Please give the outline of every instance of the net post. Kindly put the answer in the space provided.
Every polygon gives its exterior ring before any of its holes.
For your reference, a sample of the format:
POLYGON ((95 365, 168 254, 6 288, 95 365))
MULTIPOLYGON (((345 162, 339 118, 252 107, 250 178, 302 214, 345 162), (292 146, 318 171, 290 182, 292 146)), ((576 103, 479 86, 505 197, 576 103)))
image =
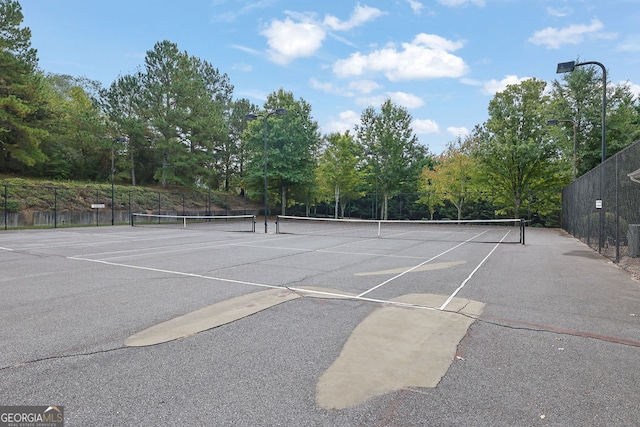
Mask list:
POLYGON ((183 228, 187 228, 187 219, 185 215, 183 218, 183 228))
POLYGON ((276 231, 274 232, 277 234, 279 234, 279 225, 280 215, 278 215, 276 216, 275 227, 276 231))
POLYGON ((522 217, 520 220, 520 230, 521 244, 525 245, 525 221, 522 217))
POLYGON ((380 238, 381 236, 381 227, 382 221, 378 221, 378 228, 377 237, 380 238))
POLYGON ((134 215, 132 212, 130 215, 130 223, 133 228, 134 225, 134 215))

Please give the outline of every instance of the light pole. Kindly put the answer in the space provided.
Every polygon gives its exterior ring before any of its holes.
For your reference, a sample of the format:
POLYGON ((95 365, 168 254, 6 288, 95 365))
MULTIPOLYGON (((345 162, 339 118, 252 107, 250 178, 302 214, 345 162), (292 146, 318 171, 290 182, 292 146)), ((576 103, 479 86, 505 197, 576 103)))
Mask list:
POLYGON ((268 118, 273 115, 287 115, 289 111, 283 108, 280 108, 260 114, 250 113, 244 116, 248 121, 256 120, 259 118, 263 118, 264 124, 263 138, 264 142, 264 220, 265 234, 267 234, 268 228, 267 218, 268 204, 267 188, 268 184, 268 170, 267 166, 268 160, 268 140, 267 136, 268 126, 268 118))
POLYGON ((557 125, 560 123, 572 123, 573 127, 573 180, 575 181, 577 174, 576 168, 576 164, 577 160, 576 161, 577 139, 577 125, 575 121, 571 120, 557 120, 553 119, 551 120, 547 120, 547 125, 557 125))
POLYGON ((111 154, 111 225, 114 225, 115 221, 114 198, 114 183, 115 165, 114 150, 116 142, 125 142, 126 138, 122 137, 118 137, 112 141, 111 154))
POLYGON ((600 232, 598 250, 600 253, 604 242, 604 235, 605 209, 604 205, 605 187, 605 168, 604 163, 606 159, 606 83, 607 79, 605 66, 601 63, 596 61, 591 61, 576 63, 575 61, 571 61, 557 64, 557 73, 565 73, 574 71, 575 67, 587 65, 596 65, 600 67, 602 71, 603 92, 602 99, 602 112, 601 125, 602 129, 601 136, 601 169, 600 208, 600 232))

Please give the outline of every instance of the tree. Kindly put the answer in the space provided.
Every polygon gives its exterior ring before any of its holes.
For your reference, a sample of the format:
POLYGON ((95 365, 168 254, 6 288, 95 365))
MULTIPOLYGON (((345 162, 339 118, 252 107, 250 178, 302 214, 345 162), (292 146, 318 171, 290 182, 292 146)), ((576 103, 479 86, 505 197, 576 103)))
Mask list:
POLYGON ((101 106, 114 128, 111 132, 111 138, 117 138, 124 137, 125 141, 121 148, 127 159, 130 181, 133 186, 145 182, 149 183, 153 181, 154 165, 157 161, 151 149, 152 134, 149 129, 144 114, 145 103, 144 98, 143 77, 141 73, 130 75, 125 75, 117 78, 108 89, 101 91, 101 106))
POLYGON ((224 167, 223 171, 225 182, 225 191, 229 191, 230 186, 234 186, 240 189, 240 194, 245 195, 246 184, 244 175, 246 159, 247 155, 243 135, 247 127, 246 115, 258 109, 256 105, 252 104, 246 99, 240 99, 232 102, 230 112, 228 119, 228 134, 224 141, 223 151, 224 155, 224 167))
POLYGON ((437 157, 434 166, 424 168, 421 177, 422 190, 428 193, 420 198, 420 202, 429 205, 432 220, 434 208, 447 200, 457 208, 457 220, 462 219, 463 206, 477 198, 477 187, 474 181, 476 177, 476 166, 472 154, 471 138, 467 138, 464 142, 460 138, 455 142, 449 142, 446 151, 437 157))
POLYGON ((21 6, 16 0, 0 0, 0 171, 14 171, 34 165, 45 160, 45 156, 39 146, 48 133, 41 126, 47 114, 42 75, 36 72, 37 63, 36 52, 30 45, 31 31, 27 28, 20 28, 23 18, 21 6))
MULTIPOLYGON (((577 145, 576 152, 578 177, 601 163, 602 155, 602 74, 598 66, 590 66, 577 67, 573 72, 564 74, 561 81, 555 80, 552 84, 552 92, 553 102, 551 111, 555 119, 570 120, 576 124, 577 138, 577 145)), ((607 81, 607 91, 606 144, 607 156, 613 154, 629 145, 640 137, 640 133, 637 129, 638 118, 637 101, 628 84, 614 85, 607 81)), ((571 127, 564 128, 566 134, 572 133, 565 141, 571 141, 570 145, 566 143, 563 148, 566 158, 573 158, 573 136, 571 127)))
POLYGON ((497 93, 488 106, 489 118, 483 127, 476 127, 472 136, 477 140, 477 146, 474 152, 484 177, 483 186, 494 193, 495 198, 505 204, 509 213, 515 216, 520 216, 523 202, 531 192, 542 191, 551 188, 558 188, 563 179, 560 171, 562 166, 559 161, 559 149, 549 135, 549 128, 546 124, 550 100, 544 92, 547 83, 536 79, 528 79, 516 85, 510 85, 502 92, 497 93))
POLYGON ((425 147, 419 145, 411 127, 412 118, 406 109, 393 104, 390 99, 383 103, 379 114, 372 106, 365 109, 361 116, 361 124, 356 126, 357 140, 365 149, 365 154, 368 154, 368 164, 371 177, 375 180, 373 187, 382 194, 383 203, 381 209, 381 219, 387 219, 389 198, 393 197, 405 189, 416 189, 415 184, 423 166, 427 151, 425 147))
POLYGON ((34 166, 31 173, 52 178, 93 180, 108 177, 110 173, 110 158, 112 139, 108 135, 103 118, 94 98, 90 94, 99 92, 100 83, 84 78, 77 78, 69 75, 49 74, 43 80, 47 102, 48 118, 42 122, 48 133, 41 143, 41 148, 48 160, 34 166))
POLYGON ((332 133, 325 138, 325 143, 316 172, 319 183, 320 192, 329 198, 333 197, 335 205, 334 217, 338 219, 338 209, 341 208, 340 216, 344 217, 346 201, 360 195, 356 190, 361 178, 358 168, 361 156, 361 148, 355 141, 352 135, 347 130, 344 134, 332 133))
POLYGON ((267 134, 268 148, 267 158, 268 190, 275 188, 280 197, 281 212, 284 216, 289 202, 304 199, 315 181, 314 173, 315 165, 315 155, 320 142, 320 136, 317 123, 311 118, 311 106, 303 99, 295 100, 293 94, 280 89, 267 97, 261 119, 250 123, 245 136, 249 152, 247 167, 247 182, 256 193, 262 194, 261 185, 264 175, 263 171, 264 161, 264 116, 277 109, 282 108, 288 111, 288 115, 268 118, 267 134))
POLYGON ((225 115, 229 110, 233 88, 225 74, 221 74, 209 63, 179 51, 177 45, 166 40, 155 44, 154 49, 147 52, 143 82, 144 115, 155 145, 160 154, 161 164, 154 177, 164 185, 177 184, 191 186, 207 181, 210 176, 216 154, 227 135, 225 115))

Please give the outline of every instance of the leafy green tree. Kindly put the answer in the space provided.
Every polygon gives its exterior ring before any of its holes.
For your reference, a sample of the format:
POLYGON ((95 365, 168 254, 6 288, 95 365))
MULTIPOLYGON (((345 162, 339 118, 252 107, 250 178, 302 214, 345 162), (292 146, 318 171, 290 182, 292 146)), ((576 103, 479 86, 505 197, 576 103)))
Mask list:
POLYGON ((204 182, 211 176, 215 156, 227 134, 225 115, 229 110, 233 88, 225 74, 221 74, 209 63, 179 51, 177 45, 168 41, 157 42, 153 49, 147 52, 143 76, 144 100, 144 114, 154 143, 154 147, 161 155, 161 165, 156 172, 155 178, 164 185, 175 184, 191 186, 204 182))
MULTIPOLYGON (((550 111, 554 119, 568 120, 576 124, 577 142, 576 152, 578 177, 601 163, 602 155, 602 73, 598 66, 582 66, 576 68, 573 72, 564 74, 561 81, 555 80, 552 84, 552 92, 553 102, 550 111)), ((627 146, 640 137, 640 132, 635 125, 639 122, 637 101, 628 84, 614 85, 607 81, 606 153, 608 157, 627 146)), ((565 134, 563 150, 566 158, 573 159, 573 129, 569 126, 555 130, 565 134)))
MULTIPOLYGON (((110 133, 112 138, 125 138, 120 143, 118 153, 125 156, 125 161, 128 165, 128 178, 133 186, 139 183, 153 183, 154 165, 158 163, 158 159, 152 149, 152 133, 144 116, 145 111, 143 77, 140 73, 118 77, 109 88, 101 91, 101 106, 113 128, 110 133)), ((120 165, 121 161, 117 161, 116 166, 120 165)))
POLYGON ((29 28, 19 28, 23 20, 22 8, 16 0, 0 0, 0 171, 20 171, 46 159, 39 146, 48 133, 41 126, 47 114, 42 75, 36 72, 37 64, 36 50, 30 46, 31 33, 29 28))
POLYGON ((472 137, 478 142, 474 152, 484 180, 482 189, 492 191, 496 200, 504 204, 508 213, 517 216, 522 215, 523 202, 530 193, 541 192, 550 188, 558 188, 563 178, 561 171, 563 165, 558 160, 558 148, 553 139, 549 137, 549 128, 546 124, 550 102, 549 96, 545 94, 546 82, 535 79, 528 79, 516 85, 510 85, 503 91, 496 94, 489 104, 489 118, 484 126, 476 128, 472 137))
POLYGON ((286 213, 286 209, 290 202, 305 200, 315 180, 314 171, 316 164, 315 157, 320 141, 319 125, 311 118, 311 107, 304 99, 296 100, 292 93, 280 90, 269 95, 264 105, 264 112, 260 113, 260 119, 249 124, 246 136, 249 157, 247 165, 247 182, 256 193, 262 194, 261 185, 264 175, 264 116, 282 107, 288 111, 286 115, 268 118, 267 134, 268 148, 267 152, 268 166, 268 191, 272 190, 279 195, 282 215, 286 213))
POLYGON ((334 217, 338 219, 338 209, 341 209, 340 216, 344 217, 346 201, 361 195, 356 189, 361 180, 359 169, 360 158, 362 157, 361 146, 355 142, 354 138, 347 130, 344 134, 332 133, 326 137, 325 142, 316 172, 319 183, 320 192, 329 199, 333 198, 335 208, 334 217))
POLYGON ((381 219, 387 219, 389 199, 407 189, 415 191, 417 182, 427 155, 426 148, 418 144, 417 138, 413 132, 411 125, 412 117, 405 108, 397 106, 387 99, 383 104, 379 113, 372 107, 366 108, 361 116, 361 123, 356 128, 358 142, 363 146, 368 157, 369 175, 374 182, 373 187, 382 194, 381 219))
POLYGON ((84 78, 77 78, 69 75, 49 74, 43 80, 46 86, 45 95, 47 99, 48 117, 43 123, 49 133, 40 145, 48 161, 35 165, 30 172, 37 175, 60 179, 76 179, 89 180, 104 179, 110 175, 110 157, 112 140, 108 135, 102 115, 92 95, 98 92, 100 83, 84 78))
POLYGON ((457 211, 457 219, 462 219, 463 209, 466 203, 472 202, 477 199, 478 193, 476 164, 472 154, 471 138, 467 138, 464 142, 460 138, 455 142, 449 143, 445 152, 436 157, 434 167, 424 167, 421 177, 422 190, 428 193, 422 196, 420 201, 429 206, 433 219, 433 212, 436 207, 443 204, 446 199, 455 206, 457 211))
POLYGON ((257 111, 258 107, 250 102, 246 99, 240 99, 232 102, 230 112, 228 116, 228 136, 224 139, 223 150, 223 171, 225 191, 229 191, 231 186, 239 187, 241 195, 245 194, 246 185, 244 173, 246 164, 247 152, 243 135, 247 127, 246 115, 254 111, 257 111))

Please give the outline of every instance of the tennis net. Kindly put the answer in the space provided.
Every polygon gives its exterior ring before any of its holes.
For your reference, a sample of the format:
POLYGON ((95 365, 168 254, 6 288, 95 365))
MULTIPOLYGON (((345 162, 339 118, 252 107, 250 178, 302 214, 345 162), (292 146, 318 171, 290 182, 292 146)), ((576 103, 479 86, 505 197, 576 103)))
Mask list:
POLYGON ((438 241, 496 243, 525 243, 525 223, 522 219, 468 220, 377 220, 333 219, 289 216, 277 216, 276 233, 330 236, 342 236, 364 238, 406 239, 411 240, 438 241))
POLYGON ((204 229, 208 228, 212 230, 223 231, 255 232, 255 227, 256 219, 255 215, 229 215, 225 216, 193 215, 178 215, 156 214, 131 213, 131 225, 138 227, 142 226, 151 227, 161 227, 195 229, 204 229))

